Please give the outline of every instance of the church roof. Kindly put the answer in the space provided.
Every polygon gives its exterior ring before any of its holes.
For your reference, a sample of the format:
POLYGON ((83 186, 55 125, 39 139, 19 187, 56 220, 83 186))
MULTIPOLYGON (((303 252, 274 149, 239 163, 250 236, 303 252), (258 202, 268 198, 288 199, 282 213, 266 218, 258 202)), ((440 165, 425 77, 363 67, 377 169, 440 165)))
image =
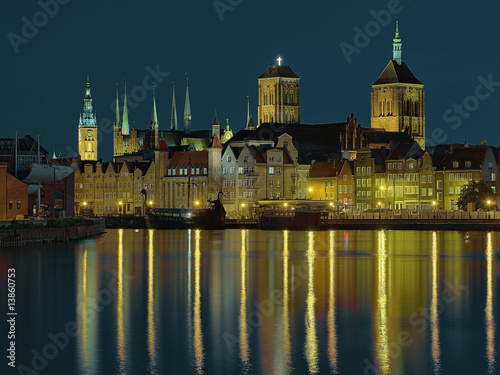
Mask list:
POLYGON ((269 66, 266 70, 259 78, 285 77, 288 78, 299 78, 292 70, 289 66, 283 66, 280 65, 276 66, 269 66))
POLYGON ((377 80, 373 85, 379 85, 395 83, 401 83, 416 84, 423 85, 413 74, 409 68, 403 60, 399 65, 395 60, 391 60, 377 80))

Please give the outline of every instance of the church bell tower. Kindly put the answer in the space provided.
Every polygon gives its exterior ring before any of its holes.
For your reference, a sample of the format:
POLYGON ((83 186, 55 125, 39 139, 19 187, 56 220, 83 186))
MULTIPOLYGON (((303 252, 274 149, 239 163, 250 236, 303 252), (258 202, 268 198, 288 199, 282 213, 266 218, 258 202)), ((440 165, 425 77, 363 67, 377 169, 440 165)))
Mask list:
POLYGON ((97 153, 98 141, 98 131, 95 113, 94 114, 92 102, 89 77, 87 75, 86 94, 84 100, 83 114, 80 115, 78 130, 78 134, 79 154, 82 160, 89 160, 96 161, 98 157, 97 153))
POLYGON ((425 150, 425 97, 423 89, 424 85, 415 77, 409 68, 402 59, 402 45, 399 33, 398 23, 396 21, 396 32, 393 41, 393 58, 388 64, 376 82, 372 84, 371 105, 371 127, 393 132, 403 132, 408 129, 410 134, 420 145, 425 150))
POLYGON ((264 73, 258 78, 259 86, 258 126, 264 123, 300 124, 299 87, 299 82, 300 78, 295 74, 289 66, 281 65, 282 57, 277 58, 278 65, 268 67, 264 73))

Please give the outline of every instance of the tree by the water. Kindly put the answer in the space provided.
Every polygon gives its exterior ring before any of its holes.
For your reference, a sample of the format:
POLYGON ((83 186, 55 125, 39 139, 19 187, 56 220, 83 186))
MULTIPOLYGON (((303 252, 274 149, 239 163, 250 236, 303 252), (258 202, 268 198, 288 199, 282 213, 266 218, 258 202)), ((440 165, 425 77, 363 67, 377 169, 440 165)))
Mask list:
POLYGON ((471 181, 466 184, 462 186, 460 196, 457 202, 458 207, 463 210, 467 210, 467 203, 475 203, 477 209, 488 209, 493 208, 493 204, 495 200, 495 194, 490 186, 483 180, 477 181, 471 181), (489 200, 490 204, 487 204, 489 200))

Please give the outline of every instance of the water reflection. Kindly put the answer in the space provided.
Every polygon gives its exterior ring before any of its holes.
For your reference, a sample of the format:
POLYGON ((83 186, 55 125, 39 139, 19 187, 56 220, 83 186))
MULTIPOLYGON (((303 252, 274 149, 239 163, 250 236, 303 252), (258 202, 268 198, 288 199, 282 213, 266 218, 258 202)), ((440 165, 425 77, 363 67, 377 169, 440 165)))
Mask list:
POLYGON ((241 277, 240 282, 241 286, 240 299, 240 313, 239 317, 240 337, 240 356, 244 370, 247 371, 249 367, 249 349, 248 342, 247 319, 247 261, 247 230, 241 230, 241 250, 240 257, 241 277))
POLYGON ((194 308, 193 317, 194 335, 193 339, 194 343, 195 365, 197 374, 203 374, 204 356, 203 337, 201 315, 201 292, 200 288, 201 278, 201 253, 200 244, 201 230, 195 230, 195 242, 194 263, 195 281, 194 286, 195 290, 194 297, 194 308))
POLYGON ((126 373, 126 362, 125 339, 124 306, 124 267, 123 238, 124 230, 119 228, 118 233, 118 246, 117 269, 117 306, 116 304, 117 312, 117 341, 118 363, 121 375, 122 374, 126 373))
POLYGON ((290 301, 289 294, 289 276, 288 272, 289 268, 289 233, 286 229, 283 232, 283 354, 285 365, 286 371, 289 372, 291 363, 291 345, 290 328, 289 305, 290 301))
POLYGON ((309 373, 316 373, 319 371, 318 360, 318 344, 316 332, 315 304, 316 300, 314 290, 314 268, 315 256, 316 256, 314 248, 314 232, 310 231, 307 233, 308 239, 308 247, 306 252, 308 269, 308 282, 307 303, 305 321, 306 331, 305 354, 309 369, 309 373))
POLYGON ((432 232, 432 287, 431 310, 431 341, 433 365, 435 374, 439 374, 441 366, 440 363, 440 354, 439 333, 438 302, 439 292, 438 263, 439 257, 437 232, 432 232))
POLYGON ((486 320, 486 351, 488 362, 488 374, 495 374, 495 325, 493 311, 493 288, 494 266, 494 257, 492 233, 488 231, 487 236, 486 261, 487 265, 487 283, 486 306, 485 310, 486 320))
POLYGON ((388 334, 388 315, 387 306, 388 302, 387 287, 387 268, 388 258, 386 244, 386 232, 382 229, 378 234, 378 288, 377 311, 376 328, 377 332, 376 337, 376 356, 380 373, 384 375, 390 374, 390 361, 389 354, 390 352, 388 334))
POLYGON ((155 315, 154 281, 154 243, 153 239, 154 233, 154 229, 148 229, 148 286, 147 313, 148 317, 147 321, 148 331, 148 349, 150 361, 149 372, 151 374, 157 374, 156 334, 155 315))
POLYGON ((337 340, 335 316, 335 266, 336 268, 335 259, 335 252, 334 248, 335 240, 335 232, 330 230, 329 235, 329 287, 330 291, 329 296, 328 323, 328 350, 331 373, 335 374, 339 373, 337 365, 337 340))

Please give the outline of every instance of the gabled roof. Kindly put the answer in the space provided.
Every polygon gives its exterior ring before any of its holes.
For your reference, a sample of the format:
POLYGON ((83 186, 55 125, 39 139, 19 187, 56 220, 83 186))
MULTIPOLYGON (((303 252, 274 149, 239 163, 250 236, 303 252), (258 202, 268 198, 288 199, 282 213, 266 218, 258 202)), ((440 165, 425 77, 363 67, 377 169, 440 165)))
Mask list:
POLYGON ((276 66, 269 66, 266 70, 259 78, 259 79, 264 78, 281 77, 292 78, 299 78, 292 70, 289 66, 283 66, 280 65, 276 66))
POLYGON ((401 65, 396 62, 395 60, 391 60, 377 80, 372 85, 380 85, 398 83, 403 83, 423 85, 413 74, 404 61, 401 61, 401 65))
POLYGON ((413 142, 399 143, 394 147, 392 149, 387 157, 387 160, 400 160, 412 158, 416 159, 421 157, 424 154, 418 143, 414 141, 413 142))
POLYGON ((309 178, 315 178, 334 177, 338 175, 340 168, 342 164, 341 161, 329 161, 327 162, 315 162, 311 167, 309 174, 309 178))
POLYGON ((453 151, 446 156, 442 161, 441 166, 447 169, 481 169, 481 166, 486 156, 488 150, 488 146, 465 147, 462 145, 453 145, 453 151), (465 167, 465 161, 471 161, 471 167, 465 167), (454 168, 453 163, 458 162, 458 168, 454 168))

